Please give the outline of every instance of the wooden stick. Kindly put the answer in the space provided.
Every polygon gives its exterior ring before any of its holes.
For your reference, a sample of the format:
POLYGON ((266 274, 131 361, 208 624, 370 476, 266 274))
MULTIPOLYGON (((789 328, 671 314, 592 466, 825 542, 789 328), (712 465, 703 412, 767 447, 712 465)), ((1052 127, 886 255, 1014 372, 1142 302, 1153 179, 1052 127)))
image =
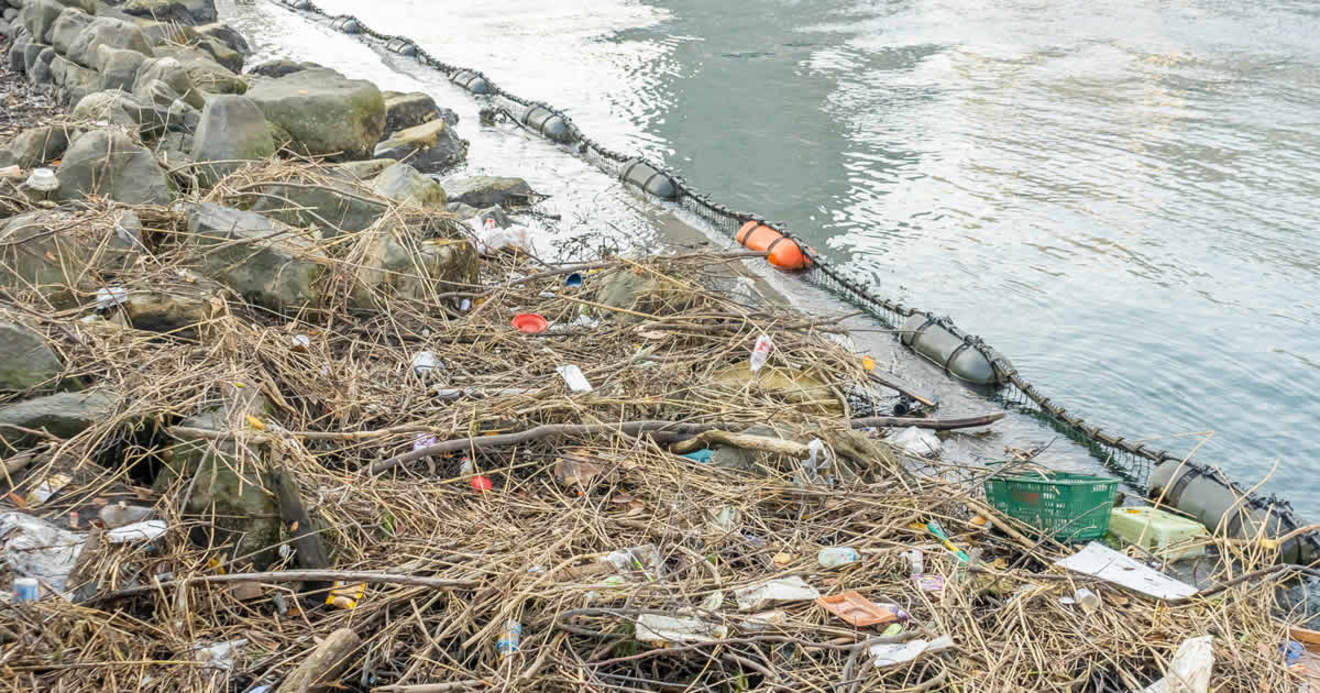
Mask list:
POLYGON ((913 427, 934 430, 951 430, 984 426, 1002 419, 1006 416, 1006 412, 997 412, 989 414, 971 417, 951 418, 885 417, 881 416, 852 419, 850 423, 853 428, 880 427, 913 427))
POLYGON ((671 448, 675 454, 682 454, 707 447, 712 443, 727 445, 743 449, 760 451, 785 455, 798 458, 808 457, 810 453, 808 445, 791 440, 764 436, 715 430, 711 430, 700 434, 693 438, 677 443, 671 448))
POLYGON ((338 628, 318 644, 309 656, 301 662, 295 670, 289 674, 276 690, 276 693, 308 693, 336 688, 335 681, 349 662, 349 656, 359 647, 361 640, 355 632, 348 628, 338 628))
POLYGON ((492 686, 490 682, 482 680, 469 680, 463 681, 441 683, 406 685, 391 685, 373 688, 373 693, 447 693, 474 688, 482 688, 492 686))
POLYGON ((452 580, 431 577, 369 571, 313 570, 290 570, 201 576, 162 581, 156 584, 126 588, 90 599, 86 604, 90 605, 172 587, 185 587, 191 584, 213 583, 335 581, 413 585, 443 589, 464 589, 476 586, 474 581, 452 580))

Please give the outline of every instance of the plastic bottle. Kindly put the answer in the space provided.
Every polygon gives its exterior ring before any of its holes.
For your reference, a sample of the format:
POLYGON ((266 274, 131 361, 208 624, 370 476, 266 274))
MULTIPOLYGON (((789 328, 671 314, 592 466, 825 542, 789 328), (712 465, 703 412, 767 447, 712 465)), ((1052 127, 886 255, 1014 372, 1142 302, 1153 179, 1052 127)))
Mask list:
POLYGON ((1094 592, 1086 588, 1079 588, 1074 595, 1074 601, 1081 606, 1086 613, 1093 613, 1099 609, 1102 604, 1100 597, 1094 592))
POLYGON ((901 554, 909 563, 911 576, 914 577, 924 574, 924 559, 923 554, 918 548, 901 554))
POLYGON ((842 546, 844 547, 828 547, 820 550, 817 557, 819 565, 825 568, 834 568, 860 561, 860 555, 856 550, 850 547, 842 546))
POLYGON ((752 350, 750 361, 751 372, 756 373, 763 368, 768 361, 770 353, 773 348, 772 340, 766 335, 761 335, 757 340, 752 350))
POLYGON ((13 579, 13 596, 15 602, 34 602, 39 600, 40 592, 39 584, 37 579, 29 577, 21 577, 13 579))
POLYGON ((506 658, 519 650, 522 631, 522 626, 516 619, 508 619, 496 643, 496 649, 502 658, 506 658))
POLYGON ((420 377, 426 377, 435 369, 442 366, 434 353, 430 351, 421 351, 414 355, 411 365, 414 373, 420 377))

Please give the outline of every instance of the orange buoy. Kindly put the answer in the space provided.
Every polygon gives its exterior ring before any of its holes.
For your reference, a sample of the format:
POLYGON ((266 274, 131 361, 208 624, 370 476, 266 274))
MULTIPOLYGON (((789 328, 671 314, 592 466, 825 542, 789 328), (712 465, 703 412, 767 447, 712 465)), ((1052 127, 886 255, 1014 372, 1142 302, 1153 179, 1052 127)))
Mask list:
POLYGON ((777 268, 787 270, 798 270, 806 268, 811 263, 803 250, 798 243, 771 227, 753 220, 745 223, 739 230, 735 237, 736 242, 750 250, 768 252, 768 262, 777 268))

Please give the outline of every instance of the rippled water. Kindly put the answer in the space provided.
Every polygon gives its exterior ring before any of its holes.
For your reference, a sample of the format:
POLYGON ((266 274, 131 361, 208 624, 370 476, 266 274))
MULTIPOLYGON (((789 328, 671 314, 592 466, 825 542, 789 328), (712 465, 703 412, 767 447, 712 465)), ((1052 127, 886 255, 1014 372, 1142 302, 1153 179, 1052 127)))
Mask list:
MULTIPOLYGON (((566 108, 583 128, 613 146, 662 159, 719 199, 788 223, 834 260, 877 281, 884 293, 951 317, 1009 355, 1027 376, 1073 411, 1131 438, 1162 439, 1171 449, 1195 453, 1250 486, 1279 466, 1264 488, 1279 491, 1312 516, 1319 507, 1320 417, 1320 242, 1314 229, 1320 206, 1320 7, 1313 0, 1221 1, 925 0, 921 2, 629 0, 439 2, 434 0, 320 1, 329 10, 354 13, 379 30, 409 35, 439 58, 484 69, 509 90, 566 108)), ((301 35, 298 55, 409 89, 420 80, 382 66, 374 53, 336 40, 307 40, 278 9, 254 24, 283 26, 270 41, 301 35)), ((597 192, 572 198, 625 209, 634 205, 603 182, 533 144, 499 162, 523 164, 550 185, 568 180, 597 192)))

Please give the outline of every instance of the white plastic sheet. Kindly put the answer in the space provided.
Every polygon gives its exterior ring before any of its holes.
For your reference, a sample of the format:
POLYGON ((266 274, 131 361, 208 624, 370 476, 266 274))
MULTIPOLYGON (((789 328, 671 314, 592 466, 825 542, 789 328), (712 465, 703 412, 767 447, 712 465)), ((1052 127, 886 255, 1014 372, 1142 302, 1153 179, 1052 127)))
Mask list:
POLYGON ((1197 591, 1195 587, 1174 579, 1123 554, 1096 542, 1090 542, 1083 549, 1072 555, 1056 561, 1057 565, 1076 572, 1096 577, 1159 599, 1170 599, 1190 596, 1197 591))

